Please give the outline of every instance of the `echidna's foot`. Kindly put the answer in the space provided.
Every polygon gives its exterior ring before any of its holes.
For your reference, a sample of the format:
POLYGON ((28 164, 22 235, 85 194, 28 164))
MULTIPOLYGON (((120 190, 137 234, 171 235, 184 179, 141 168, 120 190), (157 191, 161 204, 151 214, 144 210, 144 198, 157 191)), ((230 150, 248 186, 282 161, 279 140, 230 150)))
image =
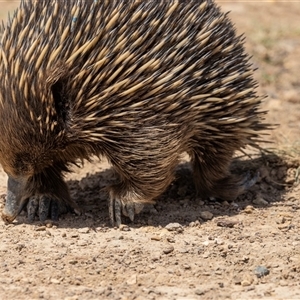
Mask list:
POLYGON ((24 210, 27 211, 28 222, 33 222, 37 216, 40 221, 43 222, 48 218, 54 221, 58 221, 60 215, 68 212, 72 210, 70 206, 54 198, 49 195, 35 195, 24 201, 18 206, 15 205, 14 199, 8 196, 6 200, 5 206, 1 216, 5 223, 9 223, 13 222, 16 217, 24 210))
POLYGON ((256 183, 259 177, 259 172, 258 172, 253 176, 248 172, 244 175, 246 176, 239 177, 233 176, 231 175, 220 180, 218 180, 214 186, 213 190, 210 191, 207 196, 208 196, 210 200, 214 200, 217 199, 221 200, 232 201, 236 200, 237 197, 244 193, 256 183))
POLYGON ((5 206, 2 213, 2 219, 7 223, 11 223, 24 209, 27 213, 28 219, 32 223, 35 219, 38 215, 39 220, 43 222, 48 218, 57 221, 60 214, 62 214, 72 210, 76 213, 80 213, 80 209, 70 197, 68 188, 61 175, 57 171, 55 172, 51 169, 49 169, 43 173, 27 178, 29 177, 20 176, 15 178, 9 176, 8 179, 7 193, 6 197, 5 206))
POLYGON ((122 214, 127 217, 128 217, 133 223, 135 214, 137 214, 141 212, 144 206, 142 203, 138 203, 132 202, 123 203, 119 198, 111 199, 110 197, 109 204, 109 215, 112 227, 117 226, 118 228, 121 224, 122 222, 121 216, 122 214))
POLYGON ((260 174, 257 170, 256 175, 255 173, 253 177, 249 172, 249 170, 241 181, 240 183, 243 188, 244 191, 246 191, 253 186, 257 182, 259 177, 260 177, 260 174))
POLYGON ((66 213, 71 210, 70 209, 67 205, 63 203, 59 203, 59 201, 58 200, 53 198, 49 195, 41 195, 37 196, 33 196, 29 198, 27 205, 27 214, 29 222, 33 222, 34 220, 37 215, 39 219, 42 223, 43 222, 48 218, 54 221, 58 221, 60 215, 64 213, 66 213))

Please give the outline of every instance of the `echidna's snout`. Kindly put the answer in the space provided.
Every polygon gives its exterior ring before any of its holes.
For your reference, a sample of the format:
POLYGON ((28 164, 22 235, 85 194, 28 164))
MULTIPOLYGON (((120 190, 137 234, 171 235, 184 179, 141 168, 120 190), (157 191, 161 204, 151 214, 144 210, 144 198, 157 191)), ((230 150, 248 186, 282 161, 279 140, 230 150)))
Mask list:
POLYGON ((4 209, 1 216, 4 221, 4 222, 9 223, 13 222, 13 221, 22 210, 25 204, 26 204, 26 199, 23 198, 26 181, 26 179, 22 177, 18 178, 13 178, 9 176, 8 180, 7 193, 5 205, 4 209))

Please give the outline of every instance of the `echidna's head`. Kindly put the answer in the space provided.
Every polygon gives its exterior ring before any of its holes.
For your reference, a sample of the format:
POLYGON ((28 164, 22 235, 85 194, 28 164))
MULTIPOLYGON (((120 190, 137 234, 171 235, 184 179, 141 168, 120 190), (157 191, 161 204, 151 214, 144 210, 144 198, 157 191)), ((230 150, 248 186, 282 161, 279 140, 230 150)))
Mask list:
MULTIPOLYGON (((23 83, 24 86, 20 86, 20 79, 16 80, 11 74, 11 80, 2 80, 0 77, 0 163, 8 176, 8 183, 7 196, 5 208, 3 213, 6 217, 7 221, 12 221, 19 213, 27 202, 28 198, 39 193, 45 193, 50 186, 48 183, 47 174, 52 173, 61 168, 65 146, 64 120, 62 120, 62 116, 57 114, 58 109, 57 103, 54 99, 55 92, 52 87, 47 86, 43 87, 37 87, 32 91, 29 90, 27 79, 23 83)), ((6 79, 10 76, 7 74, 6 79)))
MULTIPOLYGON (((45 20, 51 20, 53 5, 47 11, 51 16, 45 14, 47 6, 44 1, 22 1, 21 6, 9 20, 5 27, 0 28, 3 33, 0 43, 0 163, 8 176, 8 188, 6 206, 5 211, 13 217, 21 207, 25 200, 33 194, 49 188, 47 174, 60 173, 64 169, 66 152, 65 150, 67 142, 66 133, 70 118, 68 114, 69 108, 66 98, 63 92, 64 82, 63 78, 68 73, 67 68, 62 61, 57 59, 58 53, 50 51, 52 44, 45 32, 45 20)), ((52 34, 53 39, 57 34, 52 34)), ((62 2, 58 1, 57 6, 62 2)))

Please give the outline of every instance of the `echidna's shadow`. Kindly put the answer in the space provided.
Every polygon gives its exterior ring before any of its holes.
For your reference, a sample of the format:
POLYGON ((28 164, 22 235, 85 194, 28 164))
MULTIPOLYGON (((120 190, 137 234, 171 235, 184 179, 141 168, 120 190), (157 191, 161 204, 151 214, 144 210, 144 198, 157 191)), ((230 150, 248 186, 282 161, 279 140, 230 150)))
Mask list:
MULTIPOLYGON (((144 210, 137 216, 133 224, 123 216, 123 222, 132 227, 138 227, 146 225, 157 226, 164 226, 170 223, 177 222, 182 225, 186 225, 196 221, 205 222, 201 216, 201 212, 208 211, 212 213, 214 217, 223 216, 230 216, 238 214, 249 204, 257 208, 264 207, 268 207, 271 203, 281 201, 285 192, 285 174, 289 167, 281 158, 274 154, 269 154, 253 159, 239 160, 235 160, 232 165, 232 171, 235 173, 245 173, 248 171, 254 173, 258 170, 261 175, 260 179, 249 191, 242 195, 233 203, 228 203, 215 200, 201 199, 197 197, 193 182, 192 174, 188 163, 183 164, 178 167, 176 179, 174 181, 164 194, 159 197, 155 206, 146 206, 144 210)), ((79 181, 68 181, 72 197, 81 206, 85 212, 80 217, 73 214, 63 215, 59 222, 59 227, 71 227, 75 228, 88 227, 109 227, 110 225, 108 214, 107 194, 103 188, 114 181, 113 171, 110 169, 91 175, 86 176, 79 181)))

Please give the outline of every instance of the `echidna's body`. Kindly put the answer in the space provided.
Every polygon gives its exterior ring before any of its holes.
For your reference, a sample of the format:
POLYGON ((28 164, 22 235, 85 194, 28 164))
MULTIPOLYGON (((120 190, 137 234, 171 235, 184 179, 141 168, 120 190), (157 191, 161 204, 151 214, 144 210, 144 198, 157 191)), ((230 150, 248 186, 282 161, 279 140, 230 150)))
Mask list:
POLYGON ((7 24, 1 43, 0 58, 0 161, 9 178, 8 194, 4 217, 9 221, 15 218, 21 207, 29 199, 29 211, 39 206, 40 218, 45 219, 52 201, 52 216, 55 215, 55 200, 71 203, 62 175, 69 163, 89 157, 93 154, 107 156, 120 178, 118 185, 110 187, 111 213, 120 224, 120 209, 133 217, 133 202, 151 201, 165 190, 173 178, 174 169, 182 152, 186 151, 190 154, 194 168, 196 185, 202 195, 233 199, 242 191, 243 187, 229 175, 228 167, 234 151, 248 144, 256 144, 259 132, 268 126, 260 122, 262 113, 258 111, 261 98, 257 97, 251 69, 240 38, 236 37, 234 29, 226 15, 222 14, 212 1, 193 0, 187 1, 150 1, 132 0, 58 1, 23 1, 20 8, 7 24))

